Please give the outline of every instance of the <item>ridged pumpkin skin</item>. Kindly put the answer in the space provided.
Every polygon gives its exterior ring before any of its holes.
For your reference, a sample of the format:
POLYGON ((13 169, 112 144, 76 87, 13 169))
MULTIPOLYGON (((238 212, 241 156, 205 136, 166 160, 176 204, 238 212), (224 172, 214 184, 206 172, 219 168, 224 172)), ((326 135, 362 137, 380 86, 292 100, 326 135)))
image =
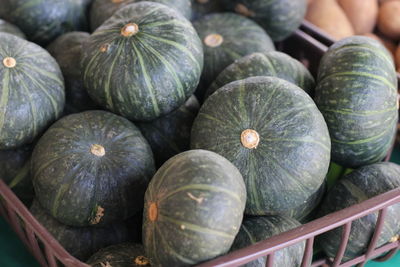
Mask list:
POLYGON ((315 86, 315 81, 311 74, 305 66, 295 59, 283 53, 272 51, 270 52, 258 53, 254 53, 237 60, 221 72, 207 91, 206 95, 207 97, 223 86, 231 82, 255 76, 268 76, 277 77, 285 80, 297 85, 310 95, 313 93, 315 86))
POLYGON ((129 243, 121 243, 123 244, 114 245, 100 250, 90 257, 86 263, 93 267, 102 267, 106 266, 119 267, 141 267, 150 266, 150 262, 144 255, 144 249, 141 244, 129 243))
POLYGON ((89 2, 88 0, 54 0, 50 1, 46 0, 2 0, 0 7, 0 17, 16 25, 27 35, 28 39, 41 45, 45 45, 64 33, 76 30, 84 30, 87 28, 86 15, 86 9, 89 2))
MULTIPOLYGON (((301 225, 298 221, 289 217, 279 216, 269 216, 249 217, 244 219, 239 232, 231 248, 231 252, 237 250, 267 239, 271 237, 298 227, 301 225)), ((305 242, 301 242, 284 249, 277 251, 274 256, 274 262, 273 266, 280 267, 300 267, 302 260, 305 247, 305 242)), ((243 267, 262 267, 266 266, 266 257, 262 257, 258 259, 241 266, 243 267)))
POLYGON ((159 167, 166 161, 173 156, 182 152, 190 149, 190 135, 193 122, 199 110, 200 106, 198 101, 195 96, 191 96, 179 109, 175 110, 168 114, 153 121, 148 122, 138 123, 137 125, 146 139, 149 143, 152 149, 157 167, 159 167))
POLYGON ((30 211, 34 217, 38 220, 41 225, 45 227, 56 240, 73 256, 84 261, 88 259, 92 254, 105 247, 123 242, 129 241, 128 228, 125 222, 121 222, 115 223, 105 227, 73 227, 65 225, 59 222, 47 213, 44 208, 40 206, 39 202, 35 200, 31 206, 30 211))
POLYGON ((397 84, 396 74, 391 56, 379 42, 367 37, 356 36, 344 39, 331 46, 320 62, 315 100, 319 108, 324 116, 329 128, 332 141, 332 160, 344 166, 357 167, 378 162, 384 158, 393 143, 398 119, 397 84))
MULTIPOLYGON (((143 1, 144 0, 95 0, 92 4, 90 10, 90 25, 93 32, 102 24, 108 19, 119 9, 130 4, 143 1)), ((188 19, 190 19, 192 15, 190 0, 149 0, 149 2, 154 2, 158 3, 163 4, 179 12, 188 19)))
POLYGON ((82 78, 82 70, 80 61, 82 53, 82 44, 89 38, 90 34, 85 32, 69 32, 59 37, 47 47, 48 52, 56 59, 60 67, 64 77, 66 90, 66 103, 64 113, 68 114, 75 113, 87 110, 92 110, 97 109, 97 105, 90 98, 84 86, 82 78))
MULTIPOLYGON (((362 167, 343 177, 328 193, 320 208, 321 216, 346 208, 383 193, 400 187, 400 166, 393 163, 378 163, 362 167)), ((346 249, 344 260, 349 260, 366 252, 369 243, 373 235, 378 215, 378 211, 353 222, 350 234, 349 242, 346 249)), ((385 218, 383 229, 378 240, 377 248, 388 242, 393 238, 400 234, 400 204, 396 204, 388 207, 388 212, 385 218)), ((317 240, 319 245, 329 257, 334 257, 340 244, 342 229, 338 228, 320 236, 317 240)))
POLYGON ((9 149, 13 149, 32 142, 38 135, 60 116, 64 107, 65 97, 63 76, 57 63, 44 49, 35 44, 8 33, 0 33, 0 41, 1 45, 0 54, 0 150, 9 149))
POLYGON ((64 224, 76 226, 105 225, 114 221, 126 219, 143 208, 143 197, 148 183, 155 171, 153 157, 150 147, 136 126, 124 118, 105 111, 88 111, 81 113, 73 114, 63 118, 50 127, 39 141, 34 150, 32 158, 32 169, 34 188, 40 204, 54 217, 64 224))
POLYGON ((164 5, 150 2, 139 2, 123 7, 93 33, 84 46, 83 52, 84 82, 92 99, 102 106, 131 120, 138 121, 145 121, 152 120, 164 115, 181 106, 193 93, 199 81, 203 65, 203 55, 202 46, 197 34, 189 21, 176 11, 164 5), (138 25, 138 32, 133 35, 135 29, 138 25))
POLYGON ((246 197, 246 191, 241 174, 230 162, 221 156, 210 151, 200 150, 191 150, 177 155, 166 162, 157 172, 151 181, 146 192, 145 201, 143 229, 143 242, 146 254, 150 259, 152 266, 187 266, 211 259, 227 252, 239 230, 243 215, 246 197))
POLYGON ((4 32, 12 34, 24 39, 26 39, 26 37, 24 33, 16 26, 12 24, 7 22, 4 20, 0 19, 0 32, 4 32))
POLYGON ((223 70, 237 59, 255 52, 262 52, 275 50, 274 45, 271 39, 261 27, 251 20, 241 16, 231 13, 215 13, 203 17, 193 23, 203 43, 204 51, 204 67, 200 85, 196 92, 196 96, 202 101, 206 90, 215 79, 223 70))
POLYGON ((312 100, 304 91, 295 85, 275 77, 254 77, 230 83, 219 89, 205 101, 192 127, 191 142, 191 149, 205 149, 213 151, 223 156, 229 160, 239 169, 245 180, 247 191, 246 214, 251 215, 281 214, 300 219, 307 215, 315 207, 328 170, 330 159, 330 143, 329 134, 325 121, 312 100))
POLYGON ((222 0, 226 8, 230 10, 254 20, 264 28, 274 41, 281 41, 293 33, 300 25, 306 13, 307 5, 307 0, 222 0))
POLYGON ((208 14, 213 13, 222 12, 223 10, 222 6, 221 5, 220 0, 191 0, 192 12, 192 21, 194 21, 208 14))

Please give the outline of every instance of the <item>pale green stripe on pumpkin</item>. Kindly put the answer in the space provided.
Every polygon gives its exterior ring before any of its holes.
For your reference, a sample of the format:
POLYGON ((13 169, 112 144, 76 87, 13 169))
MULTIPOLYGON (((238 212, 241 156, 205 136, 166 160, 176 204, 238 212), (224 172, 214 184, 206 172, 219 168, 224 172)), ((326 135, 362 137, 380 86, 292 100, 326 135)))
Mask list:
POLYGON ((236 59, 240 58, 243 56, 234 51, 226 47, 222 47, 220 48, 233 58, 236 59))
POLYGON ((351 194, 353 196, 357 199, 359 203, 368 199, 369 199, 367 195, 357 186, 348 180, 344 179, 343 179, 339 182, 343 184, 343 185, 351 194))
POLYGON ((221 124, 222 125, 223 125, 227 122, 218 119, 218 118, 215 117, 205 113, 200 113, 199 116, 202 116, 209 120, 211 120, 221 124))
POLYGON ((10 75, 10 71, 9 69, 5 69, 3 74, 2 87, 2 92, 0 100, 0 109, 2 110, 0 113, 0 133, 1 131, 4 126, 6 111, 7 113, 7 108, 9 99, 10 87, 9 89, 10 75))
POLYGON ((144 24, 140 24, 139 26, 142 30, 143 29, 147 27, 156 27, 168 25, 179 25, 185 27, 189 26, 188 25, 187 23, 183 23, 182 21, 174 19, 167 21, 161 21, 144 24))
POLYGON ((276 138, 266 138, 268 139, 263 139, 263 141, 268 142, 296 142, 309 143, 318 145, 327 151, 330 151, 330 148, 326 146, 326 145, 320 142, 312 140, 298 139, 294 139, 276 138))
POLYGON ((321 108, 321 111, 328 112, 338 113, 341 114, 346 115, 363 116, 367 116, 376 115, 393 111, 397 111, 397 107, 393 108, 381 110, 365 111, 357 111, 347 110, 343 110, 327 109, 321 108))
POLYGON ((359 49, 361 48, 370 50, 374 53, 372 54, 378 55, 382 58, 388 63, 392 66, 393 66, 393 62, 392 58, 389 58, 384 52, 377 48, 373 46, 371 46, 367 44, 347 44, 349 45, 344 45, 331 50, 328 52, 335 51, 346 48, 354 48, 359 49))
POLYGON ((13 188, 19 184, 28 174, 30 169, 30 160, 28 160, 23 166, 21 169, 9 184, 8 186, 12 189, 13 188))
POLYGON ((84 80, 86 80, 88 75, 91 71, 93 66, 93 64, 97 58, 101 53, 101 52, 98 48, 96 52, 90 60, 85 69, 84 74, 84 80))
POLYGON ((263 57, 261 58, 264 58, 264 62, 267 63, 268 67, 269 65, 269 70, 273 72, 273 76, 277 76, 277 74, 276 70, 269 57, 264 54, 265 53, 261 53, 259 54, 263 57))
POLYGON ((171 218, 168 216, 161 214, 161 210, 158 216, 158 220, 160 221, 169 222, 179 226, 180 228, 183 224, 185 228, 192 231, 197 232, 204 234, 207 234, 219 236, 225 238, 232 239, 232 241, 235 237, 234 235, 228 234, 227 233, 215 230, 200 226, 190 223, 183 221, 178 220, 171 218))
POLYGON ((242 81, 239 81, 239 108, 241 116, 244 116, 244 119, 241 119, 245 122, 246 126, 246 127, 250 127, 251 122, 247 111, 246 106, 244 103, 244 99, 246 96, 246 85, 243 79, 242 81))
POLYGON ((31 111, 32 121, 31 119, 33 131, 35 137, 37 134, 37 120, 36 116, 38 112, 36 106, 36 102, 32 100, 31 93, 30 95, 29 89, 24 79, 21 79, 21 86, 24 90, 25 92, 24 96, 25 96, 29 99, 29 103, 31 111))
POLYGON ((123 46, 118 43, 118 49, 116 54, 112 62, 107 75, 107 79, 104 86, 104 90, 106 102, 108 107, 112 109, 114 107, 113 102, 110 91, 110 86, 111 80, 115 65, 120 56, 122 49, 123 46))
POLYGON ((54 216, 56 216, 58 212, 57 212, 59 207, 61 203, 61 198, 69 188, 69 185, 67 184, 62 184, 59 188, 55 197, 53 201, 52 209, 51 210, 51 214, 54 216))
POLYGON ((26 54, 18 56, 18 60, 28 58, 32 58, 40 56, 48 56, 48 53, 42 51, 40 52, 28 54, 26 54))
MULTIPOLYGON (((268 99, 265 100, 264 104, 260 109, 260 114, 264 114, 266 117, 268 114, 270 109, 268 108, 271 104, 272 99, 274 99, 273 95, 274 96, 279 86, 279 84, 276 84, 276 85, 273 89, 271 93, 269 94, 268 99)), ((257 116, 257 120, 254 123, 254 125, 258 126, 260 122, 261 119, 265 119, 264 118, 263 116, 257 116)))
MULTIPOLYGON (((155 189, 159 190, 165 178, 168 174, 171 168, 177 167, 179 160, 178 162, 174 164, 170 164, 167 168, 162 170, 162 176, 156 178, 158 179, 157 184, 154 178, 154 185, 155 189)), ((150 191, 154 191, 152 190, 147 190, 150 191)))
POLYGON ((241 225, 243 226, 241 226, 243 230, 246 234, 250 240, 251 244, 255 244, 257 242, 254 238, 250 232, 244 224, 241 225))
MULTIPOLYGON (((247 179, 245 179, 247 189, 249 186, 250 190, 246 190, 249 192, 253 192, 247 196, 247 197, 251 199, 252 205, 255 206, 256 210, 260 210, 262 209, 259 192, 257 185, 256 180, 258 180, 258 176, 253 172, 248 172, 247 175, 248 175, 247 179)), ((259 168, 253 163, 257 162, 254 158, 254 153, 249 153, 249 170, 256 170, 259 168)))
POLYGON ((39 68, 34 68, 29 64, 23 63, 19 64, 19 65, 27 68, 33 71, 35 71, 45 76, 59 84, 63 86, 65 86, 64 85, 63 81, 58 78, 55 74, 44 70, 39 68))

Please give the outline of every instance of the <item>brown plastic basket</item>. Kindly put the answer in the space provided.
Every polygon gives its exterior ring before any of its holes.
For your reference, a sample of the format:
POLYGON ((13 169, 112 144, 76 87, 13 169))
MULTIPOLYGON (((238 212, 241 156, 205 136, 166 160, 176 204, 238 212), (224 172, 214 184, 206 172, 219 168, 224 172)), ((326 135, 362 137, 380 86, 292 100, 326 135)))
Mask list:
MULTIPOLYGON (((304 253, 302 267, 307 266, 313 255, 313 245, 315 237, 323 233, 338 227, 343 227, 341 244, 335 259, 321 259, 313 262, 311 266, 350 266, 354 265, 363 266, 367 260, 374 258, 375 261, 385 261, 394 255, 400 248, 400 244, 398 240, 378 248, 375 246, 383 226, 388 207, 400 202, 400 188, 372 198, 361 203, 310 222, 290 231, 286 232, 250 246, 198 265, 202 267, 219 266, 239 266, 261 257, 267 257, 267 267, 273 266, 275 252, 299 242, 306 242, 306 248, 304 253), (379 213, 375 231, 365 254, 345 263, 341 262, 346 248, 352 223, 354 220, 375 212, 379 213)), ((88 265, 71 256, 32 215, 29 211, 1 179, 0 181, 0 213, 10 224, 20 238, 42 266, 56 267, 61 264, 68 267, 88 267, 88 265)), ((297 58, 307 65, 314 75, 317 70, 319 61, 323 54, 327 50, 326 46, 299 29, 293 36, 283 43, 278 44, 278 48, 297 58)), ((390 158, 390 152, 386 160, 390 158)))

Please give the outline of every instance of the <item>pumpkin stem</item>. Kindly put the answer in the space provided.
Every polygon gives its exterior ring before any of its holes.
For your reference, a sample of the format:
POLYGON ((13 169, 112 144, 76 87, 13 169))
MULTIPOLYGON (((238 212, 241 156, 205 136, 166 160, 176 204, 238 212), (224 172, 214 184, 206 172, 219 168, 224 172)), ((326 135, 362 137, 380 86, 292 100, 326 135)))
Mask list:
POLYGON ((220 34, 211 34, 207 36, 206 36, 204 40, 204 42, 207 46, 212 47, 217 47, 221 45, 223 43, 224 39, 220 34))
POLYGON ((241 134, 241 142, 243 146, 249 149, 253 149, 257 148, 258 145, 260 140, 260 137, 256 130, 249 129, 245 129, 241 134))
POLYGON ((12 57, 7 57, 3 59, 3 63, 5 67, 9 68, 13 68, 15 67, 17 63, 15 59, 12 57))
POLYGON ((245 5, 241 4, 237 4, 235 7, 235 11, 240 14, 247 17, 251 17, 255 16, 255 13, 247 8, 245 5))
POLYGON ((91 150, 90 150, 92 154, 97 156, 99 157, 103 157, 105 154, 105 148, 102 146, 97 144, 93 144, 91 147, 91 150))
POLYGON ((134 261, 136 265, 141 265, 145 266, 150 265, 150 263, 147 257, 143 256, 137 256, 134 261))
POLYGON ((127 23, 121 30, 121 35, 126 36, 124 37, 129 37, 134 35, 138 33, 139 31, 139 26, 137 24, 133 23, 127 23))
POLYGON ((153 222, 157 220, 158 214, 158 208, 156 204, 157 203, 151 203, 149 209, 148 214, 149 220, 153 222))

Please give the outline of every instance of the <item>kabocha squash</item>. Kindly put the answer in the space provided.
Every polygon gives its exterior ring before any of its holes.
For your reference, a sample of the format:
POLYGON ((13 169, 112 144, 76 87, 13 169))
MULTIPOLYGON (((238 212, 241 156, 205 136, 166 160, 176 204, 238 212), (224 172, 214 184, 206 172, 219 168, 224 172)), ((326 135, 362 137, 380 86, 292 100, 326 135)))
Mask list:
MULTIPOLYGON (((393 163, 378 163, 362 167, 343 177, 328 193, 320 208, 321 216, 346 208, 383 193, 400 187, 400 166, 393 163)), ((347 245, 343 261, 349 260, 366 252, 369 243, 373 235, 378 215, 377 212, 351 222, 352 224, 349 241, 347 245)), ((389 207, 388 208, 383 227, 376 246, 379 247, 388 242, 397 238, 400 232, 400 204, 396 204, 389 207)), ((319 245, 330 258, 335 256, 341 242, 341 236, 342 228, 337 228, 320 236, 317 240, 319 245)))
POLYGON ((177 155, 166 162, 157 172, 151 181, 145 195, 145 201, 143 229, 143 241, 146 254, 154 266, 187 266, 211 259, 227 252, 240 228, 246 199, 246 191, 241 174, 228 160, 213 152, 202 150, 191 150, 177 155))
POLYGON ((81 113, 73 114, 63 118, 52 125, 39 141, 34 150, 32 157, 32 171, 34 188, 39 202, 50 214, 62 223, 73 226, 105 225, 114 221, 126 219, 143 208, 143 198, 148 182, 155 171, 153 156, 150 147, 136 126, 124 118, 105 111, 88 111, 81 113))
POLYGON ((231 13, 215 13, 204 17, 194 22, 194 26, 203 42, 204 52, 204 67, 200 85, 196 92, 196 96, 202 101, 206 90, 219 74, 222 71, 236 60, 246 55, 256 52, 270 51, 275 49, 271 39, 259 25, 247 18, 231 13))
POLYGON ((1 45, 0 54, 0 150, 17 148, 25 144, 31 143, 46 127, 60 116, 64 107, 65 97, 63 77, 59 67, 55 60, 42 48, 35 44, 8 33, 0 33, 0 41, 1 45))
POLYGON ((1 19, 0 20, 0 32, 4 32, 9 33, 15 35, 24 39, 26 39, 26 37, 24 33, 16 26, 1 19))
POLYGON ((342 40, 331 46, 320 62, 315 100, 319 108, 324 116, 329 128, 332 141, 332 160, 344 166, 351 167, 356 167, 377 162, 384 158, 392 144, 394 139, 398 117, 397 84, 396 74, 392 58, 387 51, 379 42, 367 37, 353 36, 342 40))
POLYGON ((272 51, 270 52, 258 53, 254 53, 237 60, 226 68, 219 74, 206 93, 207 97, 223 86, 231 82, 255 76, 271 76, 283 79, 295 84, 310 94, 314 91, 315 83, 313 76, 310 73, 305 66, 295 59, 283 53, 272 51))
POLYGON ((89 3, 89 0, 54 0, 50 1, 46 0, 2 0, 0 7, 0 17, 16 25, 27 35, 28 39, 41 45, 45 45, 63 33, 76 30, 85 30, 87 26, 86 17, 86 9, 89 3))
POLYGON ((263 27, 274 41, 280 41, 284 39, 294 32, 300 25, 306 13, 307 5, 306 0, 222 0, 226 8, 230 10, 254 20, 263 27))
POLYGON ((119 267, 139 267, 150 266, 150 262, 148 258, 144 254, 144 249, 141 244, 129 243, 120 244, 111 246, 106 248, 102 249, 90 257, 86 263, 93 267, 102 267, 106 266, 119 267))
POLYGON ((128 226, 123 222, 115 223, 105 227, 73 227, 65 225, 59 222, 47 213, 44 208, 40 206, 39 202, 35 200, 31 206, 30 211, 34 217, 38 220, 40 224, 46 228, 49 232, 72 256, 84 261, 88 259, 92 254, 105 247, 123 242, 129 241, 128 226))
MULTIPOLYGON (((246 247, 274 236, 286 231, 299 227, 301 224, 297 221, 289 217, 279 216, 269 216, 249 217, 244 219, 239 232, 231 248, 232 251, 246 247)), ((301 242, 281 250, 278 250, 274 255, 274 262, 273 266, 280 267, 300 267, 301 265, 305 247, 305 242, 301 242)), ((262 267, 266 266, 266 257, 262 257, 258 259, 241 266, 244 267, 262 267)))
POLYGON ((123 7, 100 27, 93 34, 85 44, 83 51, 84 82, 92 99, 102 106, 135 121, 145 121, 152 120, 164 115, 181 106, 193 93, 199 81, 203 65, 203 55, 202 46, 197 34, 189 21, 176 11, 162 4, 149 2, 139 2, 123 7))
POLYGON ((93 110, 97 108, 97 106, 90 98, 83 84, 82 75, 82 70, 80 62, 82 51, 82 44, 90 37, 89 33, 83 32, 69 32, 59 37, 48 46, 47 49, 52 56, 56 59, 60 67, 64 77, 66 90, 66 103, 64 113, 70 114, 87 110, 93 110))
POLYGON ((190 149, 190 134, 192 125, 200 107, 200 106, 195 96, 191 96, 180 108, 162 117, 150 122, 137 123, 137 125, 146 139, 149 143, 152 149, 157 167, 160 167, 166 160, 179 153, 190 149))
MULTIPOLYGON (((90 11, 90 25, 93 32, 95 30, 114 14, 120 8, 133 3, 142 1, 144 0, 95 0, 91 6, 90 11)), ((149 0, 150 2, 154 2, 163 4, 169 6, 169 7, 178 11, 188 19, 191 19, 192 13, 190 0, 149 0)))
POLYGON ((223 156, 232 162, 241 172, 245 181, 247 190, 246 215, 284 214, 296 218, 303 218, 315 207, 327 172, 330 160, 330 143, 329 134, 325 121, 312 100, 304 91, 295 85, 275 77, 253 77, 247 79, 230 83, 221 88, 208 98, 200 109, 192 127, 191 142, 191 149, 205 149, 213 151, 223 156))
POLYGON ((192 20, 196 20, 208 14, 213 13, 221 12, 224 10, 223 9, 221 5, 220 0, 191 0, 192 12, 192 20))

